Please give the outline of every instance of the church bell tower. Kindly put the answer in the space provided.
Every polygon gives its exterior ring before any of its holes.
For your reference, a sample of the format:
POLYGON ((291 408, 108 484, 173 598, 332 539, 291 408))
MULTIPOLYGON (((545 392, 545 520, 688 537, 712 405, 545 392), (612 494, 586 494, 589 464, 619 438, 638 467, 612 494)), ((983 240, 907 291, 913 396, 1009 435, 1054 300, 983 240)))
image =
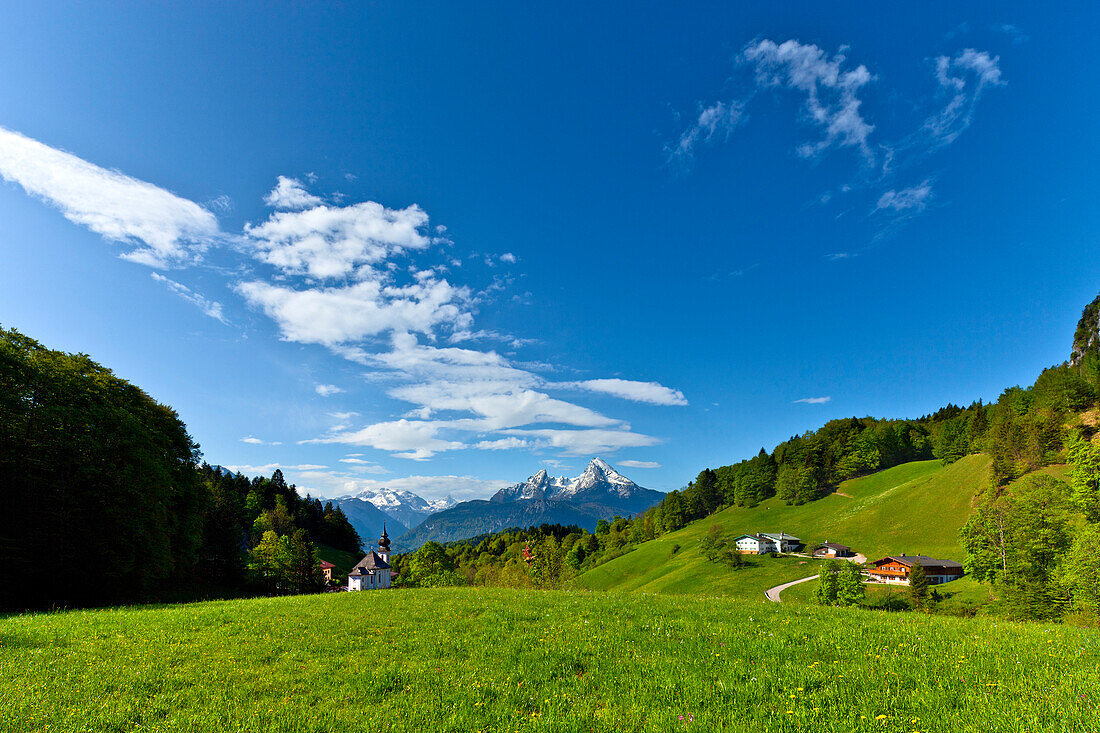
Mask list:
POLYGON ((382 534, 378 541, 378 554, 384 562, 389 563, 390 551, 390 541, 384 524, 382 534))

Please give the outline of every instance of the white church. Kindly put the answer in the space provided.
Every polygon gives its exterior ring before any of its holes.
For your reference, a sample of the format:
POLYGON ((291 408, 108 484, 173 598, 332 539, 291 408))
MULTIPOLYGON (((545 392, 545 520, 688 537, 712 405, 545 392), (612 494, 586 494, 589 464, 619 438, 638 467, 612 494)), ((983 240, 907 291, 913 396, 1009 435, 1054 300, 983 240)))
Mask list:
POLYGON ((348 575, 348 591, 362 591, 389 588, 391 584, 391 567, 388 561, 390 556, 390 541, 384 525, 382 534, 378 542, 378 550, 372 550, 360 560, 348 575))

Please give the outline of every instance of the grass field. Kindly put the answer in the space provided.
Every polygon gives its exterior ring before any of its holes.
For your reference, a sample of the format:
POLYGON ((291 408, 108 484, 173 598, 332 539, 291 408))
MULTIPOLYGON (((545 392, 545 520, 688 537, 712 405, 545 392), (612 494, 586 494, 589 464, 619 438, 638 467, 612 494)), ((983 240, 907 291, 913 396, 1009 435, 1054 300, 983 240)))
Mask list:
POLYGON ((0 729, 7 731, 663 731, 1007 731, 1095 731, 1100 729, 1095 698, 1100 690, 1100 635, 1094 630, 802 606, 713 597, 526 591, 468 588, 323 595, 11 617, 0 621, 0 729))
POLYGON ((946 467, 936 460, 907 463, 869 476, 844 482, 836 493, 802 506, 790 506, 773 498, 754 508, 730 507, 682 529, 641 545, 631 552, 584 573, 576 580, 580 587, 602 590, 633 590, 668 593, 705 593, 754 597, 770 586, 816 573, 816 564, 798 565, 796 561, 756 558, 754 568, 732 571, 704 559, 698 544, 715 523, 728 533, 785 532, 796 535, 809 545, 827 540, 846 544, 871 559, 892 553, 923 554, 960 561, 964 558, 957 536, 970 511, 972 498, 988 484, 990 458, 974 454, 946 467))

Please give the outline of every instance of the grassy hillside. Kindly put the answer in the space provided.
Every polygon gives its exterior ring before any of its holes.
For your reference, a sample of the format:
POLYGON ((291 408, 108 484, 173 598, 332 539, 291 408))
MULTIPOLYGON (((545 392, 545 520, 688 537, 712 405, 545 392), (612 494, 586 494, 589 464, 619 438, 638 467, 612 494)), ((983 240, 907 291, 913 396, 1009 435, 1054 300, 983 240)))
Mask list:
POLYGON ((964 557, 956 535, 970 512, 972 498, 989 483, 990 458, 974 454, 946 467, 935 461, 910 462, 869 476, 844 482, 838 492, 802 506, 790 506, 773 498, 754 508, 731 507, 639 547, 580 576, 579 586, 594 589, 638 590, 654 592, 755 595, 763 592, 763 588, 815 573, 815 565, 798 565, 796 560, 757 558, 750 569, 731 571, 704 558, 698 544, 715 523, 730 533, 774 532, 783 531, 798 536, 808 544, 826 541, 840 542, 871 558, 897 553, 924 554, 961 561, 964 557))
POLYGON ((19 616, 0 620, 0 729, 14 733, 33 730, 72 731, 663 731, 684 728, 706 731, 1003 731, 1023 733, 1096 730, 1093 696, 1100 685, 1100 634, 1093 630, 777 604, 685 596, 439 589, 257 599, 162 607, 19 616))

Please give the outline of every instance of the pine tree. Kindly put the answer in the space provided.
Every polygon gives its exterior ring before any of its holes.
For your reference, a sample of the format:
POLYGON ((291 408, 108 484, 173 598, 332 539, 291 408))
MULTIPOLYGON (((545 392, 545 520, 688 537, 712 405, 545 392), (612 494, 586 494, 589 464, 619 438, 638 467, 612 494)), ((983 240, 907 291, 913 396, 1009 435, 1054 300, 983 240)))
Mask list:
POLYGON ((913 606, 918 609, 923 607, 929 592, 929 581, 922 565, 918 562, 915 559, 909 574, 909 596, 913 606))

